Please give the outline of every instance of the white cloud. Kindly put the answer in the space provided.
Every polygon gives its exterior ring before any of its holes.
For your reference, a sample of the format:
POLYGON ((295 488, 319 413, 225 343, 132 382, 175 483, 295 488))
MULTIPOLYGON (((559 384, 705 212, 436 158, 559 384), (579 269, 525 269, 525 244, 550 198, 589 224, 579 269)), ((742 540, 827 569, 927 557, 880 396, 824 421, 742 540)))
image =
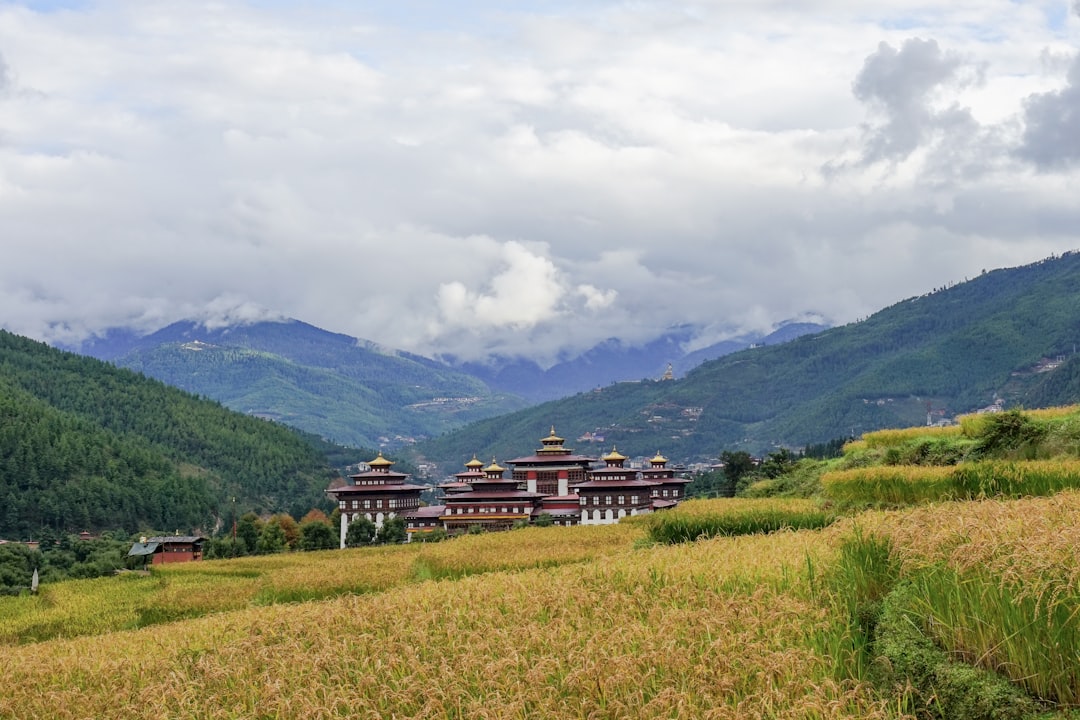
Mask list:
POLYGON ((1028 262, 1077 246, 1079 172, 1061 113, 1073 103, 1080 22, 1035 3, 971 0, 935 5, 902 0, 867 5, 827 0, 808 2, 544 3, 523 12, 518 4, 422 5, 427 14, 405 16, 394 4, 216 2, 183 7, 162 1, 91 0, 70 11, 37 12, 17 3, 0 4, 0 296, 4 326, 37 337, 74 337, 120 323, 147 328, 183 317, 249 319, 285 315, 410 351, 477 355, 521 352, 543 359, 613 336, 640 342, 679 322, 709 326, 713 335, 764 327, 814 311, 840 323, 987 268, 1028 262))

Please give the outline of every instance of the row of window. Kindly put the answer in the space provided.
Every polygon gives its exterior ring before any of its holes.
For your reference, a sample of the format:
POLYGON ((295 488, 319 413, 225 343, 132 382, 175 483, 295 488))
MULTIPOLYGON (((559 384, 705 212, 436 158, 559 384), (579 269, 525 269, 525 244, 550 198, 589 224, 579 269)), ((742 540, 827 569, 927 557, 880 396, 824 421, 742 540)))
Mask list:
MULTIPOLYGON (((388 499, 386 507, 390 509, 403 509, 420 507, 417 499, 388 499)), ((380 509, 384 507, 382 499, 373 500, 367 499, 362 501, 364 509, 380 509)), ((619 495, 613 504, 613 496, 605 496, 603 505, 609 505, 615 504, 621 506, 626 504, 624 495, 619 495)), ((525 509, 502 507, 501 513, 512 512, 516 514, 525 513, 525 509)), ((653 491, 653 497, 669 498, 669 490, 665 488, 659 493, 653 491)), ((353 499, 351 503, 351 510, 359 510, 361 501, 353 499)), ((635 506, 639 504, 640 497, 635 495, 630 497, 630 504, 635 506)), ((496 512, 495 508, 480 507, 479 513, 496 512)), ((679 495, 679 489, 670 489, 670 497, 676 499, 679 495)), ((600 496, 592 496, 592 505, 601 505, 600 496)), ((466 511, 460 508, 451 509, 448 514, 461 514, 466 511)), ((338 507, 343 511, 347 509, 347 501, 341 500, 338 507)), ((582 496, 579 503, 583 506, 588 504, 588 497, 582 496)), ((474 507, 467 507, 467 513, 474 513, 474 507)))
MULTIPOLYGON (((419 508, 419 499, 400 499, 392 498, 386 501, 386 507, 389 509, 398 509, 419 508)), ((362 501, 364 509, 382 509, 385 502, 381 499, 372 500, 368 498, 362 501)), ((361 501, 354 498, 351 502, 351 510, 361 509, 361 501)), ((339 509, 344 510, 349 509, 349 501, 339 500, 339 509)))
MULTIPOLYGON (((626 495, 618 495, 615 504, 620 506, 625 505, 626 495)), ((640 496, 634 495, 630 497, 630 504, 634 506, 638 505, 640 501, 640 496)), ((605 496, 603 505, 613 505, 613 496, 605 496)), ((601 496, 592 496, 592 505, 600 505, 601 496)), ((580 505, 584 506, 588 504, 589 497, 582 496, 580 499, 580 505)))
MULTIPOLYGON (((500 511, 493 507, 482 506, 478 508, 470 507, 465 508, 459 507, 447 509, 447 514, 473 514, 474 512, 483 513, 495 513, 500 511)), ((511 507, 505 506, 501 508, 501 513, 506 514, 508 513, 521 514, 529 513, 529 509, 517 506, 511 507)))

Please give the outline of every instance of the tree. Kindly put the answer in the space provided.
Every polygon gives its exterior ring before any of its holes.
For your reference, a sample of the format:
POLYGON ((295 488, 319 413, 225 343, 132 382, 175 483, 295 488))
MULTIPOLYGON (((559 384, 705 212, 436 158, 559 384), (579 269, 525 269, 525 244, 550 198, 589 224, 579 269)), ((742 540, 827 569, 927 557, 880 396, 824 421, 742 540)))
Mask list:
POLYGON ((399 544, 405 542, 407 538, 407 533, 404 519, 400 516, 396 515, 385 520, 377 536, 377 542, 384 544, 399 544))
POLYGON ((242 556, 247 554, 247 549, 243 540, 239 537, 234 541, 231 535, 219 535, 205 544, 204 549, 204 555, 206 559, 218 559, 242 556))
POLYGON ((742 477, 755 469, 755 465, 752 457, 745 451, 732 451, 724 450, 720 456, 720 460, 723 466, 723 471, 732 488, 735 488, 742 477))
POLYGON ((364 516, 362 516, 349 523, 345 543, 347 547, 356 547, 370 545, 373 541, 376 534, 376 526, 374 522, 364 516))
POLYGON ((553 516, 550 514, 545 512, 538 515, 534 523, 537 527, 543 527, 552 526, 554 522, 553 516))
POLYGON ((309 520, 301 523, 299 527, 300 533, 299 546, 301 550, 309 551, 335 548, 338 544, 338 539, 328 522, 324 522, 317 520, 309 520))
POLYGON ((300 520, 301 525, 306 522, 313 521, 319 521, 329 525, 331 524, 330 519, 323 511, 317 508, 315 508, 308 511, 300 520))
POLYGON ((284 531, 279 524, 272 522, 268 522, 264 526, 259 536, 256 549, 259 554, 270 554, 282 552, 286 549, 286 539, 284 531))
POLYGON ((291 515, 284 513, 273 515, 268 522, 278 524, 281 528, 284 534, 286 544, 289 549, 296 549, 300 538, 299 526, 291 515))
POLYGON ((237 526, 236 531, 237 539, 242 542, 247 554, 254 554, 262 529, 262 523, 258 516, 249 512, 242 516, 237 526))
POLYGON ((761 474, 770 479, 779 477, 791 470, 798 458, 786 448, 781 448, 780 450, 770 453, 762 463, 759 470, 761 474))

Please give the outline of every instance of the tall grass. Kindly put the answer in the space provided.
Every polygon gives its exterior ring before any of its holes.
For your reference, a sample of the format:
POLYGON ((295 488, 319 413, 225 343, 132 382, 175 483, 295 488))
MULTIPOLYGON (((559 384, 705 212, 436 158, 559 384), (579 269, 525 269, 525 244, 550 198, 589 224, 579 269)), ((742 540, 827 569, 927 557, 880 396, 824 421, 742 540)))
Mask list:
POLYGON ((1047 496, 1070 488, 1080 488, 1080 460, 1042 460, 1021 462, 1007 461, 992 461, 964 463, 954 466, 876 466, 829 472, 822 476, 824 496, 841 507, 899 506, 942 501, 1000 497, 1047 496))
POLYGON ((951 426, 932 427, 920 426, 897 429, 885 429, 866 433, 862 436, 863 446, 868 449, 897 446, 919 439, 936 440, 945 438, 952 439, 959 438, 963 432, 959 425, 951 426))
POLYGON ((689 542, 705 538, 775 532, 784 529, 808 529, 824 527, 836 519, 833 513, 823 509, 817 501, 802 499, 741 499, 726 499, 693 500, 682 503, 675 509, 646 516, 644 522, 649 538, 655 542, 670 543, 689 542))
POLYGON ((924 631, 957 657, 1005 675, 1039 698, 1067 706, 1080 705, 1080 573, 1080 492, 1068 491, 1049 497, 944 504, 901 512, 863 514, 858 521, 872 532, 889 538, 905 578, 915 585, 918 604, 912 615, 925 618, 924 631))

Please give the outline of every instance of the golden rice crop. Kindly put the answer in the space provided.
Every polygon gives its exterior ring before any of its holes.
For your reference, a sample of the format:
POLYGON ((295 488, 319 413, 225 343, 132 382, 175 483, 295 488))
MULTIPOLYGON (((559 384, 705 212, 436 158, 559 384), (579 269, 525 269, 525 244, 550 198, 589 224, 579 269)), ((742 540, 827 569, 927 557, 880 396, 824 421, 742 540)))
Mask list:
POLYGON ((542 567, 591 559, 629 547, 643 534, 640 529, 616 526, 530 528, 508 533, 465 536, 448 542, 273 555, 157 566, 149 577, 131 573, 119 578, 103 578, 44 585, 36 597, 0 598, 0 645, 129 629, 261 604, 319 599, 347 593, 368 593, 390 589, 407 583, 437 577, 453 577, 484 572, 542 567))
POLYGON ((953 466, 888 465, 827 472, 821 477, 825 497, 841 506, 896 505, 986 497, 1011 497, 1051 495, 1064 489, 1080 487, 1080 460, 994 461, 963 463, 953 466))
POLYGON ((821 480, 824 494, 830 500, 844 507, 872 504, 891 505, 905 505, 947 497, 951 487, 951 480, 954 468, 946 466, 891 466, 879 465, 862 468, 825 472, 821 480))
POLYGON ((366 718, 880 718, 892 716, 863 684, 834 680, 831 659, 814 650, 810 638, 831 623, 823 609, 808 598, 805 567, 827 559, 832 549, 814 533, 783 533, 617 553, 592 562, 404 586, 392 592, 242 610, 142 630, 10 648, 0 660, 0 718, 161 718, 165 717, 366 718))
POLYGON ((833 513, 823 509, 817 501, 805 499, 769 498, 758 499, 736 498, 688 500, 672 510, 647 515, 643 522, 652 541, 670 543, 692 541, 703 538, 725 535, 737 535, 772 532, 783 529, 819 528, 829 524, 834 518, 833 513))
POLYGON ((959 437, 961 433, 961 426, 919 426, 897 429, 885 429, 865 433, 862 437, 863 447, 868 449, 888 447, 894 447, 920 438, 935 439, 959 437))
POLYGON ((1067 705, 1080 705, 1080 628, 1075 620, 1080 612, 1080 493, 1067 491, 1050 497, 951 503, 899 512, 863 514, 855 521, 868 530, 889 538, 906 578, 914 586, 919 603, 914 615, 926 618, 926 631, 954 655, 1005 674, 1037 697, 1067 705))
POLYGON ((486 533, 475 535, 464 535, 447 542, 423 545, 416 558, 415 569, 420 579, 464 576, 481 572, 549 567, 561 564, 591 560, 630 548, 643 534, 643 530, 630 524, 615 524, 568 527, 529 527, 507 533, 486 533))

